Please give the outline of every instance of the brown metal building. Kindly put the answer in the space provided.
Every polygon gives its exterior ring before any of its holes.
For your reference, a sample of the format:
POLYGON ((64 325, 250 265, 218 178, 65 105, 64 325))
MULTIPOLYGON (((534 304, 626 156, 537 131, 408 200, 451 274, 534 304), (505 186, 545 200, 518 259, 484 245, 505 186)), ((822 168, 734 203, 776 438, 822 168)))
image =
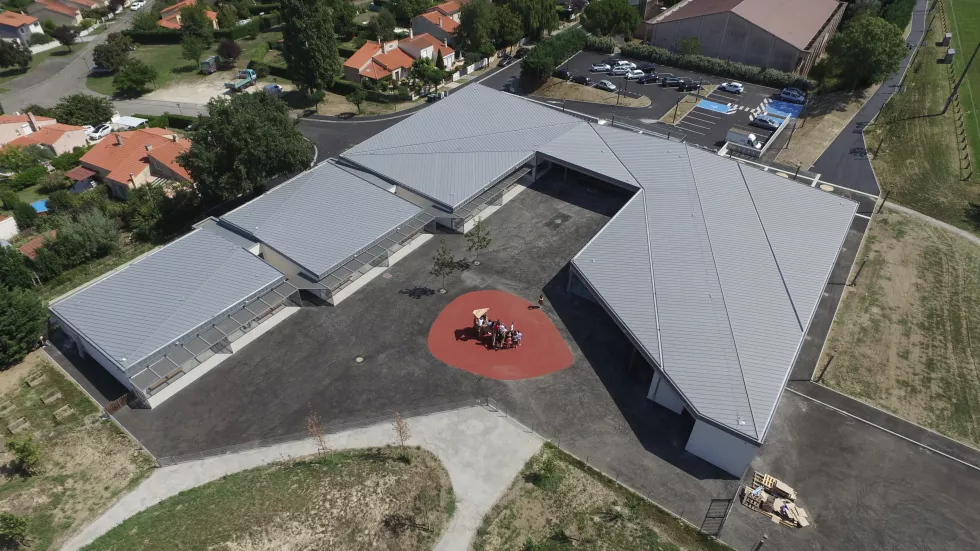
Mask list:
POLYGON ((836 0, 685 0, 646 22, 645 40, 652 45, 674 50, 682 38, 698 37, 702 55, 806 75, 823 52, 827 42, 836 31, 846 5, 836 0))

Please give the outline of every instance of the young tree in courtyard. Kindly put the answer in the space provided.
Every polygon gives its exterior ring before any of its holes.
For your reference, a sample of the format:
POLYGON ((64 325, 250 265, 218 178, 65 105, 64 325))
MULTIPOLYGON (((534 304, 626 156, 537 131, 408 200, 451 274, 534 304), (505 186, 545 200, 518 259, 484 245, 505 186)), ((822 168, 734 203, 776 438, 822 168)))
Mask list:
POLYGON ((38 441, 34 439, 33 434, 28 433, 15 436, 6 442, 6 450, 13 455, 13 465, 22 473, 29 476, 40 473, 40 464, 43 458, 43 455, 38 441))
POLYGON ((25 543, 27 536, 28 519, 8 512, 0 512, 0 545, 4 548, 15 548, 19 547, 25 543))
POLYGON ((198 64, 208 46, 201 37, 189 34, 184 34, 181 39, 181 58, 190 61, 198 64))
POLYGON ((5 286, 0 286, 0 369, 4 369, 21 361, 32 350, 45 329, 48 317, 46 307, 38 295, 31 290, 25 289, 12 289, 5 286))
POLYGON ((308 436, 313 440, 317 448, 318 455, 323 455, 330 451, 323 424, 323 421, 319 414, 312 410, 312 406, 308 405, 309 412, 306 418, 307 432, 308 436))
POLYGON ((492 241, 489 228, 483 222, 482 217, 478 217, 474 226, 466 235, 468 245, 467 250, 476 254, 476 259, 473 265, 480 265, 479 256, 479 252, 488 248, 492 241))
POLYGON ((396 439, 400 447, 405 448, 411 437, 411 432, 410 427, 406 419, 397 411, 393 423, 393 431, 394 429, 396 439))
POLYGON ((441 238, 439 247, 433 260, 433 265, 429 273, 437 278, 441 278, 442 286, 439 290, 439 293, 446 294, 445 284, 446 278, 460 271, 460 264, 453 254, 445 238, 441 238))
POLYGON ((582 26, 591 33, 599 35, 631 35, 641 21, 638 10, 626 0, 592 0, 583 12, 582 26))
POLYGON ((361 86, 357 86, 352 92, 348 94, 345 98, 349 103, 354 104, 357 108, 359 115, 361 112, 361 106, 363 102, 367 100, 367 91, 361 86))
POLYGON ((845 28, 831 39, 827 46, 828 62, 832 71, 838 75, 841 82, 854 88, 862 87, 880 82, 899 69, 902 60, 908 52, 902 30, 878 17, 861 17, 848 23, 845 28))
POLYGON ((280 12, 283 23, 283 55, 294 81, 307 97, 311 97, 314 91, 323 90, 329 87, 341 72, 342 64, 338 54, 331 13, 327 3, 319 0, 281 0, 280 12))
POLYGON ((50 36, 56 40, 62 45, 66 47, 70 53, 72 44, 76 42, 78 35, 77 31, 73 28, 65 25, 62 25, 51 31, 50 36))
POLYGON ((239 94, 229 99, 220 97, 212 99, 207 106, 207 114, 203 115, 188 134, 192 144, 189 150, 177 158, 177 162, 189 171, 205 203, 211 205, 258 190, 268 178, 308 168, 313 160, 313 145, 298 131, 298 121, 290 116, 289 109, 285 103, 266 93, 239 94))

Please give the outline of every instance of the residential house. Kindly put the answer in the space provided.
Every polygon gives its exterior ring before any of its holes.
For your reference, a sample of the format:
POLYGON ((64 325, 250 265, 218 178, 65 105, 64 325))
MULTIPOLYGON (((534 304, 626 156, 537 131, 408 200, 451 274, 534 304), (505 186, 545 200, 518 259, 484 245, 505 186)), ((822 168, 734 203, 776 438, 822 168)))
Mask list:
POLYGON ((80 165, 96 173, 99 179, 108 184, 116 197, 125 198, 130 188, 168 181, 191 182, 190 174, 176 162, 177 156, 190 148, 190 141, 169 130, 154 128, 149 128, 124 132, 112 133, 81 157, 80 165))
POLYGON ((35 259, 37 256, 37 251, 45 246, 50 241, 55 239, 57 235, 57 230, 51 230, 38 235, 37 235, 21 246, 18 249, 21 253, 31 259, 35 259))
POLYGON ((69 189, 69 193, 80 193, 92 189, 95 185, 95 180, 97 173, 84 167, 78 166, 65 172, 65 176, 70 179, 73 183, 69 189))
POLYGON ((459 26, 459 21, 461 6, 458 2, 450 1, 436 6, 413 18, 411 29, 415 35, 430 34, 438 40, 447 44, 454 44, 455 33, 459 26))
MULTIPOLYGON (((182 25, 180 13, 184 8, 191 7, 196 5, 196 0, 183 0, 163 9, 160 13, 160 20, 156 23, 160 26, 168 29, 179 30, 182 25)), ((210 19, 214 29, 218 30, 217 13, 209 10, 205 10, 205 15, 210 19)))
POLYGON ((0 13, 0 39, 6 41, 19 42, 25 46, 30 46, 30 40, 31 34, 43 32, 38 18, 10 11, 4 11, 0 13))
POLYGON ((5 145, 19 138, 30 134, 44 127, 58 123, 54 118, 38 116, 27 113, 28 114, 5 115, 0 115, 0 147, 5 145))
POLYGON ((71 6, 60 3, 54 0, 36 0, 27 7, 27 12, 41 20, 49 19, 58 25, 76 26, 80 24, 82 17, 79 9, 71 6))
POLYGON ((767 68, 806 75, 824 51, 827 44, 836 31, 847 4, 836 0, 684 0, 646 22, 645 40, 652 45, 675 50, 681 41, 688 38, 697 38, 701 55, 767 68))
POLYGON ((19 229, 14 218, 10 216, 0 214, 0 240, 8 240, 19 233, 19 229))
POLYGON ((77 147, 85 147, 87 143, 87 137, 83 127, 57 123, 39 126, 31 133, 17 138, 7 143, 7 146, 25 147, 31 145, 40 145, 52 150, 57 156, 70 151, 77 147))
POLYGON ((455 64, 455 51, 444 42, 428 34, 416 35, 412 30, 409 37, 401 40, 381 43, 368 41, 344 63, 344 78, 352 82, 359 82, 365 77, 376 81, 389 76, 396 81, 408 76, 414 59, 427 58, 436 61, 441 53, 446 68, 455 64))

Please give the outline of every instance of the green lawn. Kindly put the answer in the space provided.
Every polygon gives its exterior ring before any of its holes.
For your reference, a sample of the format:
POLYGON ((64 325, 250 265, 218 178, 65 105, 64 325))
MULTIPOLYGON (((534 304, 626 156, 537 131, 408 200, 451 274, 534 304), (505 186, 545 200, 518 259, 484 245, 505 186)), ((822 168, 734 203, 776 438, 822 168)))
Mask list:
POLYGON ((476 551, 550 550, 581 549, 608 551, 629 550, 672 551, 731 551, 728 546, 698 533, 696 528, 678 519, 655 504, 642 498, 550 444, 546 446, 528 462, 501 499, 484 519, 472 545, 476 551))
POLYGON ((247 549, 393 549, 412 551, 432 548, 456 507, 449 475, 435 456, 425 450, 385 448, 327 453, 322 456, 247 470, 181 493, 133 516, 88 546, 85 551, 247 549))
POLYGON ((910 216, 884 209, 872 222, 861 257, 869 257, 854 287, 847 288, 815 377, 819 382, 971 445, 980 446, 980 289, 980 247, 968 240, 910 216))
POLYGON ((930 16, 931 26, 923 45, 910 67, 901 91, 888 102, 875 122, 865 132, 866 144, 878 179, 883 189, 889 193, 888 200, 900 203, 930 216, 980 234, 980 177, 975 171, 971 181, 962 181, 969 174, 961 171, 959 156, 966 154, 957 143, 956 116, 952 109, 943 116, 942 108, 951 90, 948 66, 935 62, 945 54, 945 49, 935 46, 944 33, 940 18, 930 16))
MULTIPOLYGON (((957 77, 961 73, 974 50, 980 43, 980 0, 950 0, 946 6, 950 30, 953 34, 953 45, 957 52, 954 65, 957 71, 957 77)), ((972 149, 974 162, 980 162, 980 110, 980 63, 975 61, 959 90, 959 95, 966 120, 966 128, 972 149)))
MULTIPOLYGON (((32 434, 39 444, 43 456, 40 474, 26 477, 5 465, 0 471, 0 509, 28 519, 28 542, 21 549, 29 551, 45 551, 59 548, 70 535, 98 516, 124 492, 139 483, 152 470, 153 460, 110 421, 100 420, 101 409, 87 397, 79 387, 45 359, 41 353, 34 352, 20 364, 0 373, 0 403, 13 405, 14 409, 4 416, 4 425, 24 417, 31 425, 23 432, 32 434), (45 380, 31 388, 24 380, 34 374, 43 374, 45 380), (74 412, 59 421, 53 413, 66 406, 74 412), (41 400, 60 393, 60 397, 45 405, 41 400)), ((0 437, 3 445, 11 436, 5 429, 0 437)))
MULTIPOLYGON (((39 65, 52 56, 59 57, 73 54, 62 47, 58 47, 53 49, 49 50, 33 55, 31 63, 27 71, 21 71, 15 68, 11 68, 0 70, 0 85, 14 79, 22 76, 39 65)), ((4 88, 1 90, 5 91, 8 89, 4 88)))

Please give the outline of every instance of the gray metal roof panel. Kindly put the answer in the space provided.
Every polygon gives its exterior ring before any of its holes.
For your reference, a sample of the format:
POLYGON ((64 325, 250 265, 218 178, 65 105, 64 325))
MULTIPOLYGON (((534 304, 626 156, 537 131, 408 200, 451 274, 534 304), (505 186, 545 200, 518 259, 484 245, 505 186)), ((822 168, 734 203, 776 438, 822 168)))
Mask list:
POLYGON ((222 217, 222 221, 234 225, 320 277, 384 234, 409 220, 421 211, 419 207, 330 163, 322 163, 222 217))
POLYGON ((284 280, 284 276, 262 260, 208 230, 198 229, 94 284, 52 305, 51 310, 105 353, 107 357, 125 369, 205 323, 236 304, 252 298, 278 282, 284 280))
POLYGON ((592 125, 583 122, 564 132, 561 136, 538 149, 539 152, 559 160, 565 161, 590 171, 624 183, 639 187, 638 183, 616 156, 600 137, 592 125))

